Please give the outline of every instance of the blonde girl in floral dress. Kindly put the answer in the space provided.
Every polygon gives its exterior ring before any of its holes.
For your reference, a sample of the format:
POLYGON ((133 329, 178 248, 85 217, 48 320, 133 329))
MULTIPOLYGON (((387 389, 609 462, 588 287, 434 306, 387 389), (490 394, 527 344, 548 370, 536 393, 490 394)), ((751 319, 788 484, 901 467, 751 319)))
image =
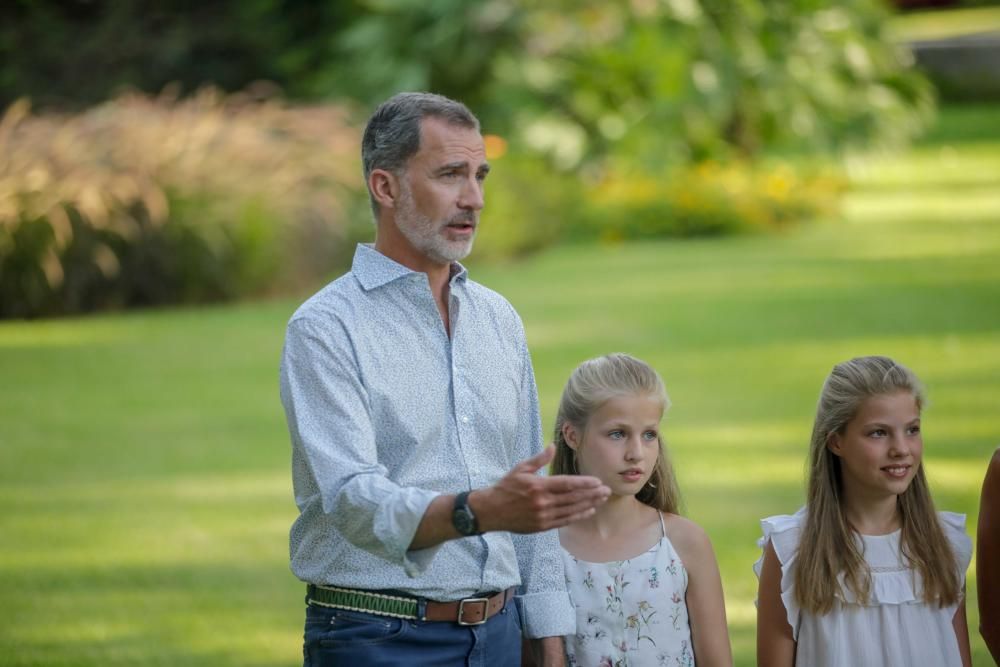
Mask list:
POLYGON ((677 514, 678 496, 675 480, 660 437, 660 420, 669 403, 661 377, 647 364, 627 355, 613 354, 584 362, 573 372, 563 393, 555 430, 556 451, 552 473, 594 475, 612 490, 609 500, 591 516, 559 530, 567 583, 577 614, 577 634, 566 638, 568 664, 579 667, 646 666, 697 667, 732 666, 720 572, 709 540, 702 528, 677 514))

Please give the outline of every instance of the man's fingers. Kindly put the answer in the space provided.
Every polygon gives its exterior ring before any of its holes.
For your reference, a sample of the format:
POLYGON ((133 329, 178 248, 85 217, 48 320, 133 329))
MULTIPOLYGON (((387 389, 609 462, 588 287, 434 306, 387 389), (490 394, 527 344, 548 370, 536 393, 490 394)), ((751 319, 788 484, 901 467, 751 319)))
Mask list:
POLYGON ((538 517, 538 523, 526 532, 536 532, 548 530, 557 529, 579 520, 589 518, 595 514, 596 508, 591 504, 578 504, 571 507, 548 511, 545 515, 538 517))
POLYGON ((556 525, 552 528, 560 528, 580 520, 588 518, 592 516, 596 513, 596 509, 592 507, 585 510, 566 516, 562 516, 555 520, 556 525))
POLYGON ((580 490, 592 490, 601 488, 606 489, 598 478, 589 476, 579 475, 556 475, 543 478, 541 482, 547 492, 558 494, 571 493, 580 490))
POLYGON ((574 503, 552 508, 546 513, 545 520, 548 522, 557 523, 561 526, 585 515, 588 516, 592 514, 596 507, 603 503, 603 499, 599 500, 587 499, 574 503))
POLYGON ((553 458, 555 450, 554 446, 549 445, 540 453, 517 464, 514 469, 514 472, 527 472, 534 473, 549 463, 553 458))

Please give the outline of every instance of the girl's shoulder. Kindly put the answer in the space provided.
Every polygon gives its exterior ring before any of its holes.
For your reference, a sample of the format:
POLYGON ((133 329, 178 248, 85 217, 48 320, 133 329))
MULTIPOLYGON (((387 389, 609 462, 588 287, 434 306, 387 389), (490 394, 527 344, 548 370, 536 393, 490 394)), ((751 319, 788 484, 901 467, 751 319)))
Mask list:
POLYGON ((664 523, 664 530, 667 538, 683 561, 689 562, 694 558, 699 558, 708 553, 712 553, 712 547, 711 542, 705 530, 695 522, 682 516, 661 511, 661 516, 664 523))

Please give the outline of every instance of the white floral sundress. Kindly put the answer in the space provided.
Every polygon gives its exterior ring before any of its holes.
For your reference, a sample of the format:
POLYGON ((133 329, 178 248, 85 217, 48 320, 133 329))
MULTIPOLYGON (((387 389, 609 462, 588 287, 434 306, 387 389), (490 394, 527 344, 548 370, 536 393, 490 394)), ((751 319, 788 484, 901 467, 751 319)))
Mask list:
POLYGON ((687 573, 677 553, 666 535, 661 512, 661 540, 647 552, 629 560, 594 563, 578 559, 562 549, 567 588, 576 610, 577 635, 565 637, 569 667, 640 667, 650 666, 691 667, 695 665, 686 603, 687 573))

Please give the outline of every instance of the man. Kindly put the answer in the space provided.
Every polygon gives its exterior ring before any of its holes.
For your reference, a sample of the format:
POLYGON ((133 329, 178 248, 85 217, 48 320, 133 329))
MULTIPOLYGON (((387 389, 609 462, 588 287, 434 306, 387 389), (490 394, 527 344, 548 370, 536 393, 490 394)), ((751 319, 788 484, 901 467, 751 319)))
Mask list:
POLYGON ((544 477, 535 473, 551 460, 551 448, 543 451, 535 382, 521 322, 506 299, 470 280, 459 261, 470 252, 483 205, 483 182, 489 170, 478 122, 463 104, 432 94, 402 93, 377 108, 363 134, 362 159, 376 225, 376 242, 357 247, 351 271, 310 298, 290 319, 281 366, 281 393, 293 444, 293 479, 300 515, 290 531, 291 570, 308 585, 304 649, 306 665, 519 665, 522 627, 535 655, 549 664, 563 664, 562 636, 574 632, 574 614, 565 591, 556 528, 593 513, 610 491, 595 478, 574 476, 544 477))

